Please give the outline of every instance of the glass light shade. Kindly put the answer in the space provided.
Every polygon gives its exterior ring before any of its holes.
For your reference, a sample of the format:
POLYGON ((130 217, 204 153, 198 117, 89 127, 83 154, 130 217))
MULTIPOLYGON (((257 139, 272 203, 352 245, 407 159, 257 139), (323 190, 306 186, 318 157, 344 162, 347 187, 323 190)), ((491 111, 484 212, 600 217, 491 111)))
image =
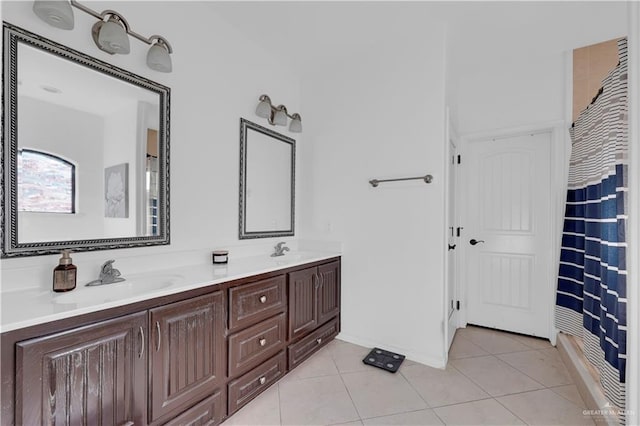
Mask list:
POLYGON ((282 110, 277 110, 274 115, 273 120, 273 124, 282 126, 286 126, 287 122, 287 117, 286 113, 282 110))
POLYGON ((264 118, 269 118, 271 113, 271 105, 269 101, 265 100, 263 100, 257 105, 256 110, 255 112, 257 116, 264 118))
POLYGON ((110 53, 127 54, 130 52, 129 38, 122 24, 120 24, 113 16, 107 21, 102 23, 102 25, 99 31, 98 42, 101 48, 105 51, 110 53))
POLYGON ((293 117, 290 124, 289 129, 291 132, 296 133, 301 133, 302 129, 301 118, 299 114, 296 113, 291 116, 293 117))
POLYGON ((61 1, 53 1, 42 0, 33 2, 33 12, 43 21, 54 27, 66 30, 72 30, 74 27, 74 16, 69 2, 65 0, 61 1))
POLYGON ((149 48, 147 55, 147 65, 152 69, 157 71, 162 72, 168 73, 172 71, 172 63, 170 55, 167 48, 161 43, 156 43, 149 48))

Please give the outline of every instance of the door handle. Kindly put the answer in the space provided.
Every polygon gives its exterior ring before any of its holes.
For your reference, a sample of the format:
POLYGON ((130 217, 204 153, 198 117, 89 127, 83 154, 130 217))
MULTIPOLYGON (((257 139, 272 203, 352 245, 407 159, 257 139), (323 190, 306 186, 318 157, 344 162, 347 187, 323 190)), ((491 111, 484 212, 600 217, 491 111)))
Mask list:
POLYGON ((143 358, 142 357, 144 353, 145 338, 144 334, 144 330, 142 326, 140 326, 139 329, 139 333, 141 342, 140 351, 138 355, 139 358, 143 358))
POLYGON ((471 239, 469 242, 470 244, 474 246, 480 243, 484 243, 486 241, 482 240, 471 239))
POLYGON ((453 250, 456 248, 456 244, 448 244, 448 251, 453 250))
POLYGON ((156 330, 157 338, 156 351, 159 351, 161 342, 161 333, 159 321, 156 321, 156 330))

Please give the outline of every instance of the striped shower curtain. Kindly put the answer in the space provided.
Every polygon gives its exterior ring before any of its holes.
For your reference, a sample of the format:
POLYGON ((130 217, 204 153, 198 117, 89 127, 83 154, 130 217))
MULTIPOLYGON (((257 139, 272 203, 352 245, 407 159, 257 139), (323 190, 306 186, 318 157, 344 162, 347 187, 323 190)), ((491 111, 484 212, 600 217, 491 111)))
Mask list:
POLYGON ((627 124, 627 44, 625 39, 618 41, 619 65, 609 73, 598 96, 587 109, 582 112, 571 130, 572 150, 556 299, 556 326, 559 330, 583 338, 585 357, 600 371, 600 380, 606 396, 618 409, 621 422, 624 423, 627 310, 626 234, 628 139, 627 124))

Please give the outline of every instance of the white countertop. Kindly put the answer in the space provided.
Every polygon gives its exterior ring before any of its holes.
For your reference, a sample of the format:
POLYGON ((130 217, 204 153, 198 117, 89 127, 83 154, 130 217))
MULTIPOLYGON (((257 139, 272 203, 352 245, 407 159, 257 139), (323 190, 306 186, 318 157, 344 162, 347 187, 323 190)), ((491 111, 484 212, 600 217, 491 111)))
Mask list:
POLYGON ((275 259, 266 255, 232 259, 225 265, 205 264, 158 269, 149 272, 128 275, 123 271, 124 282, 92 287, 87 287, 80 281, 74 291, 63 293, 56 293, 50 290, 34 289, 5 292, 1 294, 0 332, 5 332, 88 313, 182 292, 206 286, 225 282, 339 256, 339 252, 294 252, 275 259))

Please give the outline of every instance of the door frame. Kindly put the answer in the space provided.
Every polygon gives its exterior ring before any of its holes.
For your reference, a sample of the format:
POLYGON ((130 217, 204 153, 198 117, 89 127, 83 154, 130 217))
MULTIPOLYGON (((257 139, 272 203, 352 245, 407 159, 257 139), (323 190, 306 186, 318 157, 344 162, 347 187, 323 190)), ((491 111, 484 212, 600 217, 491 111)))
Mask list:
MULTIPOLYGON (((549 322, 550 326, 549 334, 551 343, 555 346, 557 330, 555 326, 555 291, 558 273, 558 261, 560 252, 566 195, 570 153, 571 147, 570 136, 564 120, 514 127, 510 127, 478 132, 468 133, 461 136, 458 149, 463 158, 459 170, 458 194, 468 194, 470 190, 470 178, 465 164, 465 156, 468 152, 469 144, 490 139, 513 137, 534 133, 551 133, 550 163, 551 175, 549 191, 551 198, 549 215, 552 219, 551 239, 554 243, 550 256, 550 263, 551 267, 547 273, 548 292, 549 296, 548 301, 551 305, 549 322)), ((458 313, 459 327, 467 327, 467 310, 468 290, 466 278, 467 274, 467 255, 468 245, 461 244, 459 256, 459 268, 458 295, 461 301, 461 309, 458 313)), ((468 221, 466 215, 469 210, 468 197, 460 195, 458 203, 459 213, 462 227, 468 221)), ((462 234, 464 238, 468 237, 463 230, 462 234)))
MULTIPOLYGON (((461 140, 457 132, 451 116, 450 108, 446 106, 445 113, 445 130, 444 181, 444 191, 445 195, 444 204, 444 216, 445 220, 444 233, 444 241, 447 245, 449 240, 448 233, 449 204, 452 196, 449 191, 449 183, 450 169, 454 166, 456 175, 456 190, 453 201, 456 211, 455 226, 460 226, 461 213, 460 202, 460 180, 461 176, 458 164, 453 164, 449 156, 449 148, 450 144, 454 145, 458 154, 460 153, 461 140)), ((447 364, 449 352, 449 318, 448 314, 449 310, 449 259, 447 247, 442 247, 445 251, 444 260, 444 267, 443 306, 443 319, 442 323, 443 349, 444 363, 447 364)), ((461 256, 458 254, 455 273, 454 291, 457 300, 461 300, 460 293, 460 286, 461 256)), ((463 326, 460 316, 462 308, 455 313, 456 317, 456 329, 463 326)))

